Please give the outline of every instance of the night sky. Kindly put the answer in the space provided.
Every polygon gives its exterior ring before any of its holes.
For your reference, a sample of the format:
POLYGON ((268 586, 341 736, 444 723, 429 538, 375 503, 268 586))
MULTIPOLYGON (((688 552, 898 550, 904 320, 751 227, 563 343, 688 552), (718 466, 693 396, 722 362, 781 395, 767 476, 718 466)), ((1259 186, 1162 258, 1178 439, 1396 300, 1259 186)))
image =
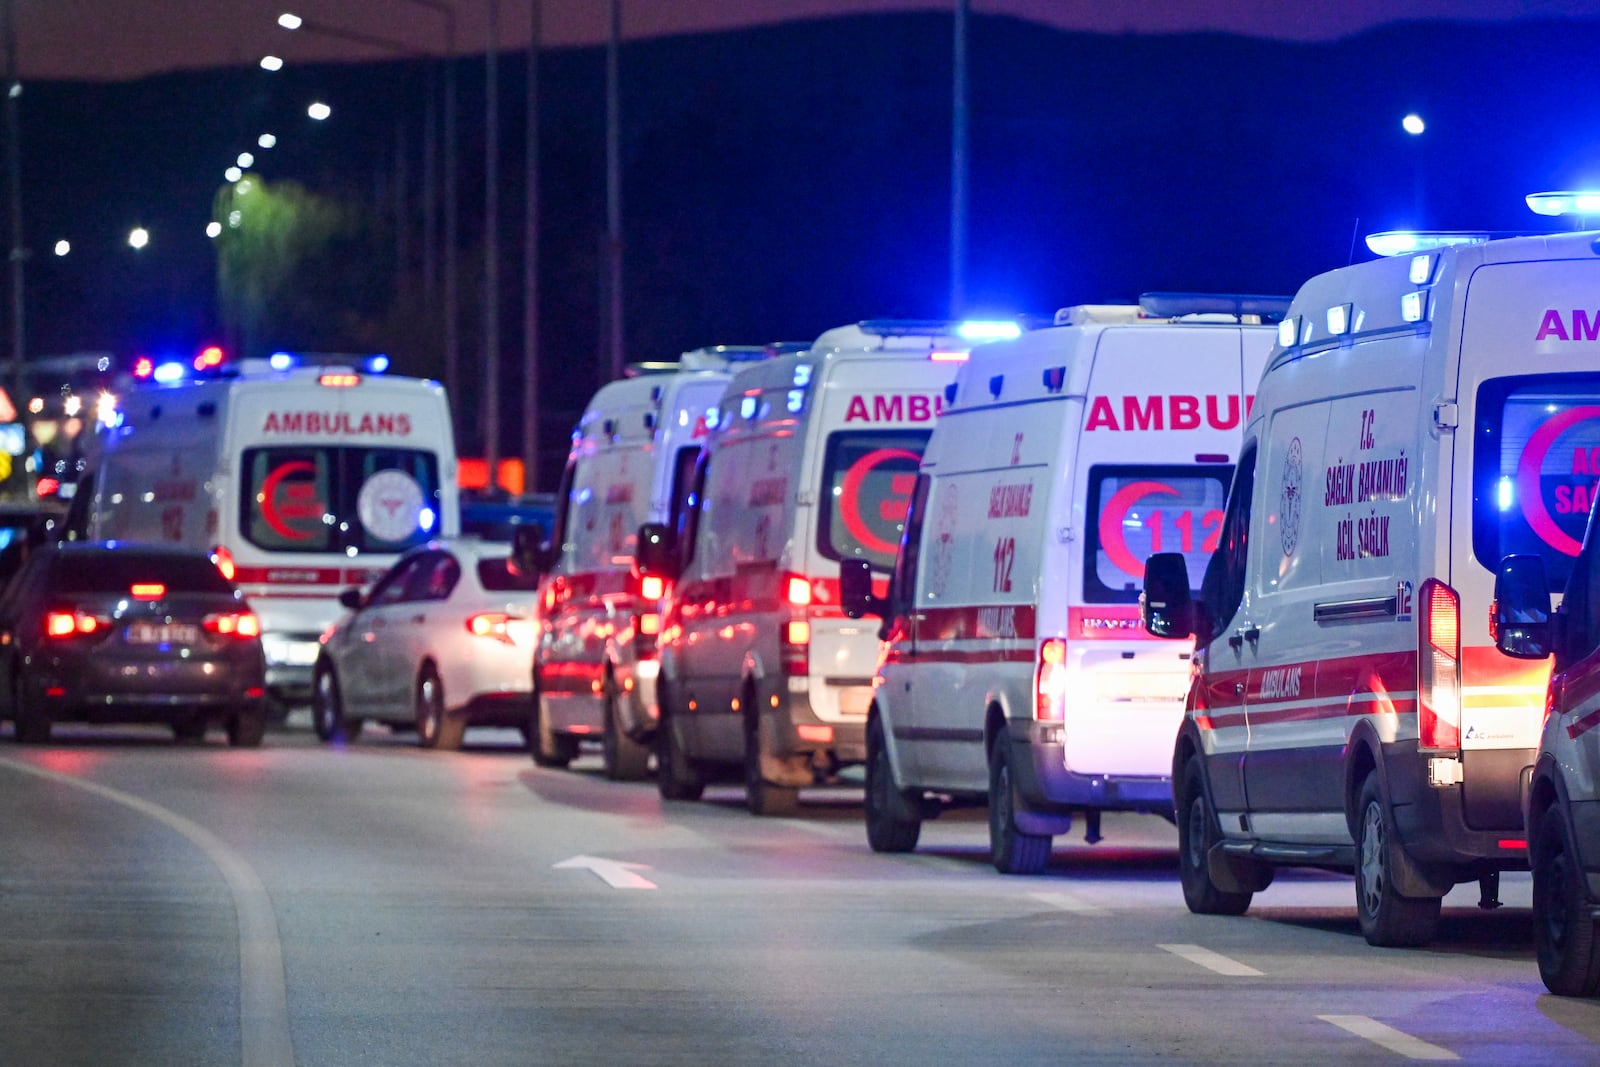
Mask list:
MULTIPOLYGON (((1047 315, 1067 303, 1132 299, 1150 289, 1289 293, 1309 275, 1365 256, 1361 234, 1401 226, 1517 230, 1545 228, 1522 204, 1523 193, 1600 182, 1600 150, 1591 134, 1600 20, 1394 23, 1336 39, 1284 40, 1246 32, 1145 35, 1074 32, 985 12, 1005 5, 978 1, 971 31, 969 309, 1047 315), (1401 132, 1400 118, 1415 109, 1429 124, 1420 139, 1401 132)), ((630 359, 660 359, 697 345, 803 339, 859 318, 947 313, 950 203, 950 16, 926 11, 761 25, 727 32, 634 38, 622 50, 626 344, 630 359)), ((225 167, 269 125, 281 141, 258 165, 262 176, 383 205, 400 185, 420 201, 425 117, 438 95, 438 63, 395 60, 353 64, 293 63, 274 76, 247 65, 110 82, 30 81, 22 101, 24 239, 29 248, 28 351, 180 351, 218 336, 214 254, 203 232, 225 167), (333 102, 335 119, 314 129, 299 116, 311 95, 333 102), (150 227, 152 246, 136 254, 124 242, 131 224, 150 227), (59 236, 74 242, 65 260, 48 251, 59 236)), ((603 50, 574 44, 541 55, 541 364, 548 472, 579 409, 601 379, 598 250, 604 227, 603 50)), ((501 57, 500 277, 504 449, 519 447, 525 67, 522 54, 501 57)), ((484 65, 480 54, 460 60, 463 346, 482 364, 484 65)), ((438 353, 406 332, 374 339, 408 371, 438 374, 438 353)), ((458 400, 469 436, 483 397, 469 388, 458 400)))

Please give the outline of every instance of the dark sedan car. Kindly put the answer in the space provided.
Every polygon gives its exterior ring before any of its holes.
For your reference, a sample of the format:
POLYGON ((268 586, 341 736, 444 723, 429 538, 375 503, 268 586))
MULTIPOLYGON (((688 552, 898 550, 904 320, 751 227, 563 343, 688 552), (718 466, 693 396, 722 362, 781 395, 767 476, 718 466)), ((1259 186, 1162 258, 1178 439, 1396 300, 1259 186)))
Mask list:
POLYGON ((18 742, 46 743, 54 722, 167 723, 179 741, 199 742, 212 722, 222 723, 232 746, 259 746, 264 734, 264 661, 257 619, 242 596, 204 553, 181 548, 123 543, 72 542, 43 547, 32 553, 0 599, 0 717, 12 719, 18 742))

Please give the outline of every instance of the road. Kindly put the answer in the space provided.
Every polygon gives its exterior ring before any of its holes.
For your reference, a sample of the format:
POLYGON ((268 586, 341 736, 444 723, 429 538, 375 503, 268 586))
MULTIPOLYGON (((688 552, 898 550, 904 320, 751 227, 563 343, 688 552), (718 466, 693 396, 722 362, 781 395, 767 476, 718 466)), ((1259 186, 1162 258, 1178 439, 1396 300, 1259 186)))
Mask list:
POLYGON ((1283 875, 1241 919, 1189 916, 1176 883, 1174 830, 1151 816, 1106 817, 1102 844, 1061 839, 1046 875, 1004 878, 988 867, 982 812, 961 812, 928 824, 918 853, 879 857, 865 846, 858 788, 807 791, 797 818, 752 819, 738 790, 711 788, 701 804, 663 804, 652 785, 605 782, 595 753, 565 772, 535 769, 512 732, 470 731, 465 752, 432 754, 378 728, 345 748, 322 747, 294 718, 261 749, 177 748, 161 730, 61 728, 48 748, 0 743, 0 1064, 250 1064, 1007 1064, 1399 1063, 1410 1059, 1552 1064, 1600 1062, 1600 1004, 1547 996, 1531 956, 1527 876, 1506 876, 1501 911, 1479 911, 1475 886, 1451 894, 1439 940, 1428 950, 1372 950, 1358 934, 1350 881, 1312 872, 1283 875))

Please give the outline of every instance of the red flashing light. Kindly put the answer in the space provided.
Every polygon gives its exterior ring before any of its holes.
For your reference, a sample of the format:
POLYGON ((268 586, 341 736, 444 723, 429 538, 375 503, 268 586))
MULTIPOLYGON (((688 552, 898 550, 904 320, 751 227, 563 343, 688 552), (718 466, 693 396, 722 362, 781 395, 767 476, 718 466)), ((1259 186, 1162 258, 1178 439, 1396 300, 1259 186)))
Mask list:
POLYGON ((155 363, 149 356, 140 356, 135 360, 132 370, 132 374, 136 379, 145 380, 149 379, 154 375, 155 363))
POLYGON ((196 371, 203 371, 220 367, 224 361, 224 353, 221 347, 213 345, 202 349, 193 361, 193 366, 196 371))
POLYGON ((36 487, 37 495, 41 497, 54 496, 58 495, 61 483, 58 479, 51 477, 41 477, 38 481, 36 487))
POLYGON ((158 600, 166 594, 166 586, 161 583, 134 583, 130 589, 131 595, 138 600, 158 600))
POLYGON ((661 576, 653 575, 646 575, 640 578, 639 590, 641 598, 648 601, 659 601, 665 594, 665 580, 661 576))
POLYGON ((319 376, 318 382, 322 387, 345 388, 354 387, 360 384, 361 378, 359 374, 351 372, 328 372, 319 376))
POLYGON ((211 560, 225 579, 233 582, 236 572, 236 567, 234 559, 230 551, 225 546, 214 546, 210 554, 211 560))

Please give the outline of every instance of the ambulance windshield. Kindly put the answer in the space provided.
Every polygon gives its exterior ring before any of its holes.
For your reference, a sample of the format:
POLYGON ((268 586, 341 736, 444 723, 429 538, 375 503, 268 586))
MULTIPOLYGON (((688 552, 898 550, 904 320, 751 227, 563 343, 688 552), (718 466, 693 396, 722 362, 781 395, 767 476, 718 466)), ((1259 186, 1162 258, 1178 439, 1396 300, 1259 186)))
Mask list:
POLYGON ((250 544, 273 552, 395 552, 422 543, 439 532, 440 491, 437 458, 432 452, 390 448, 328 447, 307 445, 248 449, 243 453, 240 528, 250 544))
POLYGON ((1492 379, 1481 386, 1478 393, 1474 443, 1473 551, 1480 565, 1493 569, 1504 554, 1538 554, 1544 558, 1552 593, 1564 587, 1581 544, 1600 472, 1600 375, 1549 375, 1532 377, 1492 379))
POLYGON ((1180 551, 1185 555, 1191 587, 1197 591, 1207 563, 1219 540, 1231 465, 1096 465, 1090 469, 1087 503, 1087 555, 1084 577, 1085 603, 1136 603, 1143 584, 1144 560, 1155 552, 1180 551))
POLYGON ((887 572, 892 568, 921 458, 931 431, 919 430, 851 431, 833 433, 827 442, 821 488, 823 503, 819 510, 818 548, 825 557, 836 560, 856 558, 867 559, 874 569, 887 572))

